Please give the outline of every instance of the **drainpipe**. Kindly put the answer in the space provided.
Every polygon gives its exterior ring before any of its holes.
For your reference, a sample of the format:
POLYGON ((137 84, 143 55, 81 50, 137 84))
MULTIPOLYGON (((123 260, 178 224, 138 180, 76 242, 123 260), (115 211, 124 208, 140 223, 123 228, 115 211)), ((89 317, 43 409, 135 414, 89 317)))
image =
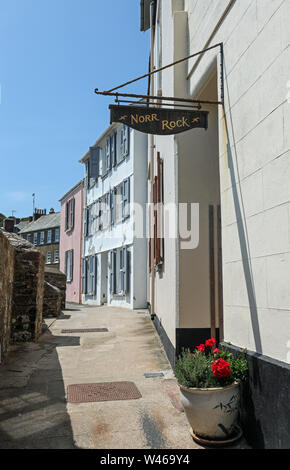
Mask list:
POLYGON ((81 224, 80 243, 80 265, 79 284, 79 304, 82 304, 82 267, 83 247, 83 224, 84 204, 84 193, 85 189, 84 180, 81 184, 81 224))
MULTIPOLYGON (((154 62, 154 48, 155 26, 155 12, 156 4, 153 0, 150 5, 150 9, 151 43, 151 58, 150 62, 151 66, 151 72, 155 69, 154 62)), ((153 320, 155 316, 155 273, 154 260, 153 256, 154 252, 153 243, 151 243, 151 319, 153 320)), ((154 135, 152 134, 150 135, 151 145, 151 156, 150 169, 151 191, 150 202, 152 208, 153 200, 153 193, 154 171, 154 154, 155 142, 154 135)), ((152 76, 151 85, 151 95, 154 96, 154 79, 152 76)), ((152 231, 153 227, 151 226, 150 236, 152 237, 152 231)), ((150 222, 151 225, 151 219, 150 222)))

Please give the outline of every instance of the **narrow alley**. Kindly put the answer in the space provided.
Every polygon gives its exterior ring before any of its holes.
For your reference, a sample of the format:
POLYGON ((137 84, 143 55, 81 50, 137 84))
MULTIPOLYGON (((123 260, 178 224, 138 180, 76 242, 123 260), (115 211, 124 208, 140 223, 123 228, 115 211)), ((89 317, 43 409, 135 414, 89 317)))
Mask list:
POLYGON ((179 403, 178 389, 169 363, 148 314, 143 311, 131 311, 126 309, 69 305, 59 319, 47 319, 39 344, 27 343, 13 347, 5 365, 0 365, 0 448, 43 449, 163 449, 190 449, 199 448, 190 437, 188 423, 179 403), (134 383, 142 398, 124 400, 80 403, 68 403, 67 387, 71 385, 126 381, 134 383), (92 329, 97 328, 109 330, 97 332, 67 332, 67 330, 92 329), (146 378, 144 374, 160 373, 164 376, 146 378))

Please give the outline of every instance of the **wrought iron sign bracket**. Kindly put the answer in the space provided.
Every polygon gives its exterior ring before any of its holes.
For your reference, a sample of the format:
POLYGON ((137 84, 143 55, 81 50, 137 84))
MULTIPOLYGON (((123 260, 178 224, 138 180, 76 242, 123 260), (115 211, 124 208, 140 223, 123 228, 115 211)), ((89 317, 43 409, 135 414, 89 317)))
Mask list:
POLYGON ((162 106, 167 106, 188 107, 200 109, 202 105, 224 105, 224 54, 223 43, 219 43, 200 51, 165 66, 138 77, 111 89, 106 91, 99 91, 96 87, 95 92, 97 95, 110 96, 115 97, 115 101, 118 105, 121 102, 127 102, 132 103, 132 101, 125 100, 121 100, 118 98, 131 98, 146 101, 144 104, 155 106, 162 103, 162 106), (220 95, 221 99, 220 101, 202 100, 187 99, 183 98, 162 96, 154 96, 138 94, 120 93, 115 91, 128 85, 162 71, 166 69, 188 60, 194 57, 199 56, 216 48, 220 48, 220 95), (171 104, 163 102, 173 102, 171 104), (157 103, 153 101, 157 99, 157 103))

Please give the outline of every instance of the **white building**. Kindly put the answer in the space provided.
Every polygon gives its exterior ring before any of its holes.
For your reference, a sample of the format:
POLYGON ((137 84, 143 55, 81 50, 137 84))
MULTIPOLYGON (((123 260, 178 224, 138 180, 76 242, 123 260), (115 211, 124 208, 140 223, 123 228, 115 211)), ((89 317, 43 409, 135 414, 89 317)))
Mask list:
POLYGON ((224 105, 206 105, 202 108, 209 111, 208 131, 192 130, 177 136, 148 138, 153 152, 148 152, 148 160, 155 169, 158 151, 163 159, 164 187, 164 203, 200 203, 200 237, 198 249, 183 250, 179 239, 164 239, 164 268, 153 269, 149 277, 148 298, 156 327, 160 334, 172 364, 182 347, 195 346, 206 339, 215 326, 221 340, 232 343, 232 347, 247 348, 250 367, 250 384, 248 399, 243 410, 246 432, 251 442, 260 447, 288 447, 290 440, 290 353, 290 183, 290 106, 289 102, 290 58, 290 0, 148 0, 141 0, 141 30, 152 29, 151 66, 157 68, 223 42, 224 54, 223 77, 221 73, 221 56, 219 47, 156 74, 151 81, 151 95, 221 101, 224 84, 224 105), (209 206, 213 206, 215 215, 212 231, 209 219, 209 206), (213 270, 210 266, 210 240, 213 236, 213 270), (218 222, 219 206, 221 210, 221 227, 218 222), (218 247, 222 238, 222 252, 218 247))
POLYGON ((122 306, 134 309, 147 307, 146 290, 146 264, 147 260, 146 239, 147 164, 147 135, 132 130, 121 124, 112 124, 90 149, 81 161, 85 164, 86 170, 83 258, 82 263, 82 297, 83 303, 99 305, 106 304, 114 306, 122 306))

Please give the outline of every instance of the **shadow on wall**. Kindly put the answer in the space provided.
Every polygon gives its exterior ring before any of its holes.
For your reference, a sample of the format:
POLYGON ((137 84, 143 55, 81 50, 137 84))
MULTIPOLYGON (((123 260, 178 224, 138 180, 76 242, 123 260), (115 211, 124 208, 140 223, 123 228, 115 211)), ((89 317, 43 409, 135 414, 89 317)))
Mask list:
MULTIPOLYGON (((236 216, 241 254, 244 274, 250 311, 253 336, 254 336, 255 348, 258 353, 262 353, 262 346, 256 298, 251 259, 246 218, 243 200, 239 171, 239 166, 234 127, 231 110, 231 105, 225 64, 225 79, 229 105, 228 120, 224 113, 224 119, 226 132, 228 161, 232 186, 232 191, 236 216), (232 137, 233 147, 230 144, 232 137)), ((265 444, 261 423, 258 417, 259 413, 256 402, 253 398, 253 389, 263 390, 260 381, 259 369, 254 361, 249 361, 249 382, 242 387, 241 405, 242 413, 241 417, 246 438, 257 448, 264 448, 265 444)))
POLYGON ((251 317, 253 336, 254 334, 255 348, 258 353, 262 353, 262 347, 257 307, 255 290, 251 260, 246 219, 239 172, 239 167, 235 135, 232 117, 229 91, 226 70, 226 65, 225 68, 225 78, 228 97, 229 107, 228 115, 231 128, 233 147, 233 152, 230 145, 231 139, 229 129, 229 124, 225 114, 224 117, 227 139, 227 145, 228 161, 231 179, 233 196, 241 251, 242 261, 251 317), (235 175, 234 160, 236 164, 236 169, 237 175, 235 175), (240 194, 240 201, 239 198, 239 192, 240 194))
POLYGON ((0 449, 71 449, 75 448, 70 418, 66 409, 65 389, 60 365, 56 348, 79 345, 79 337, 54 336, 48 330, 41 336, 39 347, 29 343, 19 346, 9 357, 6 364, 0 366, 0 449))

